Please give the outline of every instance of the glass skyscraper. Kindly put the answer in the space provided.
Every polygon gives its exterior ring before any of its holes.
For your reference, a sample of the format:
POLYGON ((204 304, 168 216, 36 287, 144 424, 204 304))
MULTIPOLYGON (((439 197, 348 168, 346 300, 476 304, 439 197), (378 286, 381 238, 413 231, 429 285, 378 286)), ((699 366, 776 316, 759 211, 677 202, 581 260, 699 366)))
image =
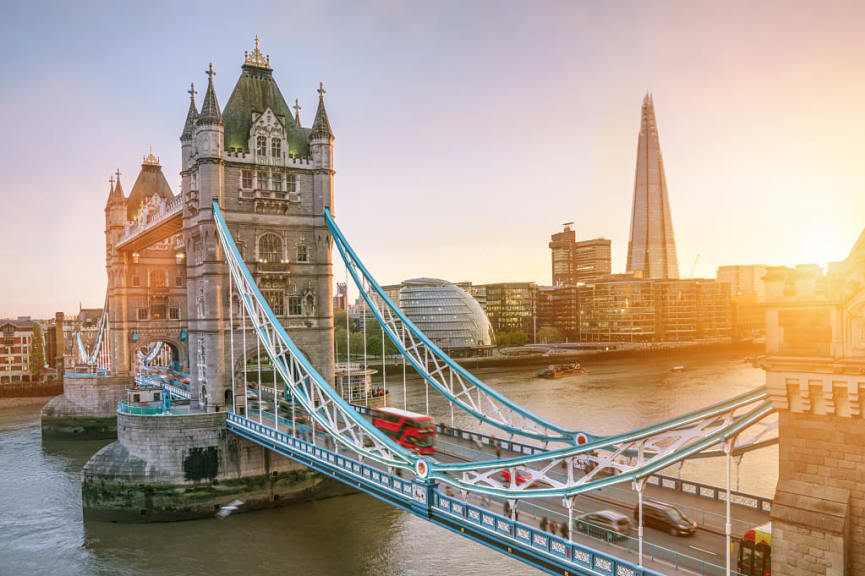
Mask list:
POLYGON ((647 94, 643 100, 636 167, 631 225, 626 270, 646 279, 679 279, 678 262, 664 169, 654 108, 651 94, 647 94))

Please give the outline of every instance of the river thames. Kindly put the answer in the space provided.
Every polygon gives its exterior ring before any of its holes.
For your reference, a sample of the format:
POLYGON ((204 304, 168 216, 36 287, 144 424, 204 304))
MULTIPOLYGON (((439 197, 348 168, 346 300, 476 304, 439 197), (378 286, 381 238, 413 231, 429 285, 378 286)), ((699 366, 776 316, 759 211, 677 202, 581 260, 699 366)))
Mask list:
MULTIPOLYGON (((359 494, 288 506, 280 509, 233 515, 225 520, 214 519, 167 524, 130 525, 82 521, 80 477, 81 466, 106 442, 42 442, 38 404, 0 408, 0 575, 36 574, 161 575, 298 574, 419 575, 492 576, 540 572, 367 496, 359 494)), ((523 406, 563 425, 604 434, 623 431, 665 419, 763 385, 764 372, 743 361, 743 351, 684 353, 680 352, 639 358, 594 359, 583 362, 587 374, 553 381, 537 379, 533 368, 515 370, 489 369, 475 371, 478 376, 523 406), (674 365, 685 365, 685 372, 671 372, 674 365)), ((741 468, 740 489, 771 496, 777 479, 777 449, 773 447, 745 457, 741 468)), ((723 482, 722 459, 685 464, 682 477, 717 484, 723 482)), ((421 381, 412 379, 408 384, 408 408, 423 409, 426 395, 421 381)), ((388 382, 395 406, 402 406, 402 380, 389 373, 388 382)), ((439 421, 449 422, 449 407, 431 395, 431 411, 439 421)))

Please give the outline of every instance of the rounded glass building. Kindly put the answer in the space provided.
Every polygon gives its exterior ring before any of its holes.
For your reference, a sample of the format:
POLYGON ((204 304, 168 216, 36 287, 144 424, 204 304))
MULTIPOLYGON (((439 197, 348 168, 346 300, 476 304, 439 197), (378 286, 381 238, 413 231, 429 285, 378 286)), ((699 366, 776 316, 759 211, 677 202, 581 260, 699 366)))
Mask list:
POLYGON ((399 306, 413 323, 439 347, 456 356, 466 356, 483 354, 495 345, 494 333, 488 318, 478 302, 462 288, 448 281, 430 278, 417 278, 402 282, 399 292, 399 306))

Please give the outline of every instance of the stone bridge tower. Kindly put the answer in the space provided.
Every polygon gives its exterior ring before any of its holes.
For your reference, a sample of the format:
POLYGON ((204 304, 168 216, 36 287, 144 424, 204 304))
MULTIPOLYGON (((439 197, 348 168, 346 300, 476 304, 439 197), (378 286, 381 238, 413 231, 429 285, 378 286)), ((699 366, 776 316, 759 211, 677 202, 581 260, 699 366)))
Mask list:
POLYGON ((772 573, 788 576, 836 576, 865 574, 865 401, 865 231, 845 261, 829 265, 826 275, 817 265, 769 268, 766 277, 767 305, 767 355, 762 361, 767 374, 767 387, 779 414, 779 479, 772 511, 772 573))
MULTIPOLYGON (((182 158, 183 242, 186 248, 187 308, 189 344, 189 367, 193 396, 211 411, 232 407, 231 373, 242 375, 242 335, 235 330, 235 358, 230 358, 228 323, 229 305, 227 269, 213 219, 211 203, 216 198, 244 260, 278 319, 313 364, 331 382, 333 378, 333 328, 331 239, 324 220, 324 208, 333 210, 332 167, 333 136, 325 109, 323 86, 318 89, 318 107, 312 128, 303 127, 296 99, 293 115, 273 77, 269 59, 259 51, 257 38, 255 50, 246 54, 241 73, 224 110, 220 110, 215 92, 213 67, 208 68, 208 84, 200 112, 195 109, 194 89, 181 139, 182 158)), ((250 330, 246 336, 248 358, 255 358, 255 338, 250 330)), ((234 301, 235 329, 239 326, 240 305, 234 301)), ((244 395, 242 376, 236 382, 238 398, 244 395)))
POLYGON ((162 171, 159 160, 151 151, 143 160, 140 171, 128 197, 123 192, 119 170, 112 178, 106 208, 106 268, 108 280, 107 299, 109 315, 109 331, 112 371, 118 375, 133 375, 136 371, 138 350, 160 340, 171 347, 173 359, 183 371, 188 367, 185 327, 186 291, 184 249, 178 226, 152 227, 146 234, 135 234, 136 230, 144 229, 172 200, 176 201, 162 171))

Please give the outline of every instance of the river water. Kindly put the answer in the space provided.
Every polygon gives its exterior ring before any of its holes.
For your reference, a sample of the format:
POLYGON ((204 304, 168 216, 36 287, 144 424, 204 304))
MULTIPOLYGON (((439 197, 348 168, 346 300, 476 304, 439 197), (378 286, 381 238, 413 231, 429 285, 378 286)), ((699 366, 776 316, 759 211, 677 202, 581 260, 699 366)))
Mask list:
MULTIPOLYGON (((129 525, 82 521, 79 470, 104 442, 42 442, 39 424, 39 404, 15 407, 0 407, 0 576, 37 574, 158 575, 308 574, 313 575, 357 574, 367 576, 412 575, 497 576, 501 574, 541 574, 520 563, 362 494, 215 519, 168 524, 129 525)), ((534 378, 535 369, 484 369, 476 374, 525 407, 563 425, 605 434, 624 431, 689 411, 764 384, 764 374, 742 361, 743 352, 689 354, 680 352, 645 358, 586 360, 586 375, 551 381, 534 378), (673 365, 686 365, 686 372, 670 372, 673 365)), ((777 449, 769 448, 745 457, 741 469, 741 489, 771 496, 777 479, 777 449)), ((721 459, 685 464, 683 477, 719 484, 724 476, 721 459)), ((427 400, 423 384, 413 379, 408 382, 408 409, 422 410, 427 400)), ((386 377, 394 406, 402 406, 402 379, 391 373, 386 377)), ((443 423, 450 420, 448 405, 431 395, 431 412, 443 423)))

